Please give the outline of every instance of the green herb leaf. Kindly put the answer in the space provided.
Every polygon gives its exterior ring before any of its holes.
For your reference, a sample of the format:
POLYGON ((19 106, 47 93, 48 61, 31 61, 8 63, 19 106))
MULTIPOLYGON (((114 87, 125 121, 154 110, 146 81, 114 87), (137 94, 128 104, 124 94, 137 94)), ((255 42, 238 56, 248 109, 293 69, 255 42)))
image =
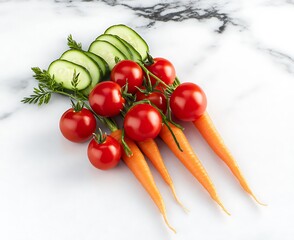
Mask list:
POLYGON ((38 88, 34 88, 33 94, 28 97, 26 97, 20 102, 31 104, 38 104, 39 106, 43 104, 48 104, 51 98, 51 96, 52 92, 46 90, 39 84, 38 88))
POLYGON ((77 74, 76 71, 76 69, 74 69, 73 77, 71 83, 71 84, 73 87, 74 92, 76 93, 80 90, 77 89, 77 85, 79 84, 79 77, 80 73, 77 74))
POLYGON ((77 43, 73 38, 71 34, 70 34, 67 39, 68 43, 67 41, 67 44, 70 49, 73 49, 82 50, 82 45, 81 43, 77 43))

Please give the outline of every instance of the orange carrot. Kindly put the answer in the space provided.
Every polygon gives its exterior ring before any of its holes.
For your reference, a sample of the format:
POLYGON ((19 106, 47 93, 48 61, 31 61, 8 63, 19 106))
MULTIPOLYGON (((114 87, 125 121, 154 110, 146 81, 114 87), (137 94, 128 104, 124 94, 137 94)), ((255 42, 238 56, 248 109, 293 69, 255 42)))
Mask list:
POLYGON ((173 182, 165 165, 159 150, 156 142, 152 139, 149 139, 141 142, 137 142, 137 144, 145 156, 149 159, 160 174, 171 190, 175 199, 182 208, 186 211, 188 211, 180 201, 177 196, 176 193, 173 182))
MULTIPOLYGON (((128 167, 143 186, 159 209, 167 225, 172 231, 176 232, 174 228, 169 224, 167 219, 165 205, 160 193, 156 185, 150 170, 145 159, 143 155, 135 143, 131 140, 125 137, 124 139, 128 146, 132 152, 132 156, 128 156, 123 151, 123 157, 122 155, 123 160, 128 167)), ((120 142, 121 142, 122 132, 121 130, 117 130, 113 132, 110 135, 120 142)))
POLYGON ((226 146, 223 140, 214 125, 212 121, 207 112, 206 111, 203 115, 193 122, 193 123, 210 146, 213 150, 225 163, 227 165, 238 180, 240 184, 247 193, 251 195, 256 202, 262 205, 266 205, 258 201, 258 200, 252 192, 240 170, 236 161, 229 150, 226 146))
POLYGON ((208 192, 213 200, 215 200, 226 213, 229 215, 231 214, 225 209, 218 196, 215 188, 205 169, 204 168, 196 155, 193 151, 189 143, 182 130, 171 124, 169 125, 180 145, 183 151, 180 150, 176 144, 171 133, 166 125, 163 125, 162 129, 159 135, 176 156, 182 163, 192 174, 202 185, 208 192))

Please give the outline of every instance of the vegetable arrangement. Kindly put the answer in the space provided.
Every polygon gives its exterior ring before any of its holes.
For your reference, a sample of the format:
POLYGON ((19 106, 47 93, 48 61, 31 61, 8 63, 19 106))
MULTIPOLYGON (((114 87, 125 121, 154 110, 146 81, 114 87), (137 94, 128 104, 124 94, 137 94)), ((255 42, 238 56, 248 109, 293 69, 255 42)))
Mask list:
POLYGON ((175 231, 168 222, 164 202, 154 180, 144 156, 145 155, 155 167, 170 188, 176 201, 186 210, 178 198, 171 178, 158 148, 155 138, 160 137, 175 155, 207 191, 213 200, 227 213, 208 174, 195 153, 184 134, 183 128, 172 119, 192 122, 213 150, 224 162, 230 169, 240 183, 244 190, 260 203, 250 189, 237 164, 215 127, 206 110, 207 100, 204 92, 199 86, 193 83, 180 83, 173 64, 165 58, 152 58, 149 52, 149 47, 142 37, 132 29, 124 25, 115 25, 110 27, 92 43, 87 51, 83 50, 82 45, 74 40, 71 35, 67 39, 70 50, 65 51, 58 60, 53 61, 47 69, 33 68, 35 78, 39 84, 34 90, 32 95, 24 98, 21 102, 41 105, 49 102, 53 93, 61 94, 69 98, 73 106, 60 117, 60 130, 64 137, 73 142, 82 142, 89 141, 87 153, 91 164, 98 169, 105 170, 115 167, 121 158, 127 166, 146 190, 159 209, 167 225, 171 230, 175 231), (111 131, 110 135, 103 133, 97 125, 97 120, 111 131), (123 126, 119 127, 113 117, 119 116, 123 119, 123 126))

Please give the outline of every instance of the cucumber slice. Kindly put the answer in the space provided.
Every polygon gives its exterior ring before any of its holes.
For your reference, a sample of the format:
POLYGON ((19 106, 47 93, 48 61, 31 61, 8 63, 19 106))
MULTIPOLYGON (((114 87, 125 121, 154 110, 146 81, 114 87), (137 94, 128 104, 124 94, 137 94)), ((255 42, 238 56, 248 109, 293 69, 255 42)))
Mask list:
POLYGON ((132 55, 131 53, 124 43, 119 39, 113 35, 107 34, 102 34, 95 39, 97 40, 101 40, 106 41, 112 44, 122 52, 128 59, 132 59, 132 55))
POLYGON ((115 46, 108 42, 101 40, 97 40, 91 43, 88 51, 93 53, 101 57, 106 61, 109 66, 110 70, 112 70, 112 69, 116 64, 115 58, 117 57, 118 58, 121 60, 127 59, 127 57, 118 49, 115 46))
POLYGON ((132 60, 136 62, 142 62, 142 58, 141 56, 135 48, 123 39, 119 38, 121 37, 115 36, 119 39, 128 47, 129 51, 131 51, 132 55, 132 60))
POLYGON ((131 45, 138 51, 144 61, 147 57, 147 52, 149 52, 149 48, 146 42, 145 41, 137 32, 130 28, 124 25, 120 24, 121 25, 115 25, 108 28, 105 32, 105 34, 109 34, 116 35, 128 42, 131 45))
POLYGON ((54 79, 56 82, 62 84, 64 88, 71 90, 74 90, 74 86, 72 84, 73 76, 79 74, 78 79, 78 83, 76 87, 77 90, 82 90, 86 88, 90 85, 92 80, 90 74, 87 69, 77 64, 64 60, 59 59, 54 61, 49 65, 48 72, 54 79))
POLYGON ((109 67, 105 60, 99 56, 95 54, 90 52, 84 51, 84 53, 93 59, 99 66, 101 70, 103 77, 104 78, 109 75, 110 69, 109 71, 109 67))
POLYGON ((87 96, 90 92, 101 79, 101 71, 98 65, 93 59, 88 56, 82 51, 74 49, 72 49, 63 53, 60 59, 66 60, 82 66, 86 68, 89 72, 91 76, 92 81, 91 84, 82 92, 87 96))

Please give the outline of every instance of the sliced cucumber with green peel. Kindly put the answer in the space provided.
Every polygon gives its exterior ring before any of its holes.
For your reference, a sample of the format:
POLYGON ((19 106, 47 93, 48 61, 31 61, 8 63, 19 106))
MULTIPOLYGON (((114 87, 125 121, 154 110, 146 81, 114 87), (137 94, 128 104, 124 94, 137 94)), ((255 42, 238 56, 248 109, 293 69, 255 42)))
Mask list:
POLYGON ((105 32, 105 34, 109 34, 116 35, 128 42, 131 45, 138 51, 144 61, 147 57, 147 52, 149 52, 149 48, 146 42, 145 41, 137 32, 130 28, 124 25, 120 24, 121 25, 115 25, 108 28, 105 32))
POLYGON ((82 66, 86 68, 89 72, 91 76, 92 81, 91 84, 82 92, 87 96, 90 92, 102 78, 101 73, 101 71, 98 65, 92 58, 88 56, 82 51, 74 49, 72 49, 63 53, 60 59, 66 60, 82 66))
POLYGON ((127 58, 120 50, 110 43, 106 41, 101 40, 97 40, 91 43, 88 51, 93 53, 101 57, 106 61, 109 66, 110 70, 116 65, 116 61, 115 59, 117 58, 121 60, 127 59, 127 58))
POLYGON ((81 90, 85 89, 90 85, 92 81, 91 76, 87 69, 77 64, 64 60, 59 59, 54 61, 50 64, 50 65, 48 69, 48 73, 53 77, 56 82, 62 84, 64 88, 71 90, 78 89, 76 90, 81 90), (74 76, 78 76, 78 82, 76 86, 75 88, 72 83, 74 76))
POLYGON ((119 38, 121 37, 115 36, 119 39, 128 47, 129 51, 131 51, 132 55, 132 60, 136 62, 140 62, 142 61, 142 57, 141 56, 135 48, 123 39, 119 38))
POLYGON ((112 44, 122 52, 128 59, 132 59, 132 55, 130 51, 124 43, 119 39, 116 36, 108 34, 102 34, 95 39, 97 40, 101 40, 106 41, 112 44))
POLYGON ((93 59, 99 66, 101 70, 103 77, 104 78, 109 75, 110 69, 109 71, 109 67, 105 60, 99 56, 91 52, 84 51, 84 53, 93 59))

